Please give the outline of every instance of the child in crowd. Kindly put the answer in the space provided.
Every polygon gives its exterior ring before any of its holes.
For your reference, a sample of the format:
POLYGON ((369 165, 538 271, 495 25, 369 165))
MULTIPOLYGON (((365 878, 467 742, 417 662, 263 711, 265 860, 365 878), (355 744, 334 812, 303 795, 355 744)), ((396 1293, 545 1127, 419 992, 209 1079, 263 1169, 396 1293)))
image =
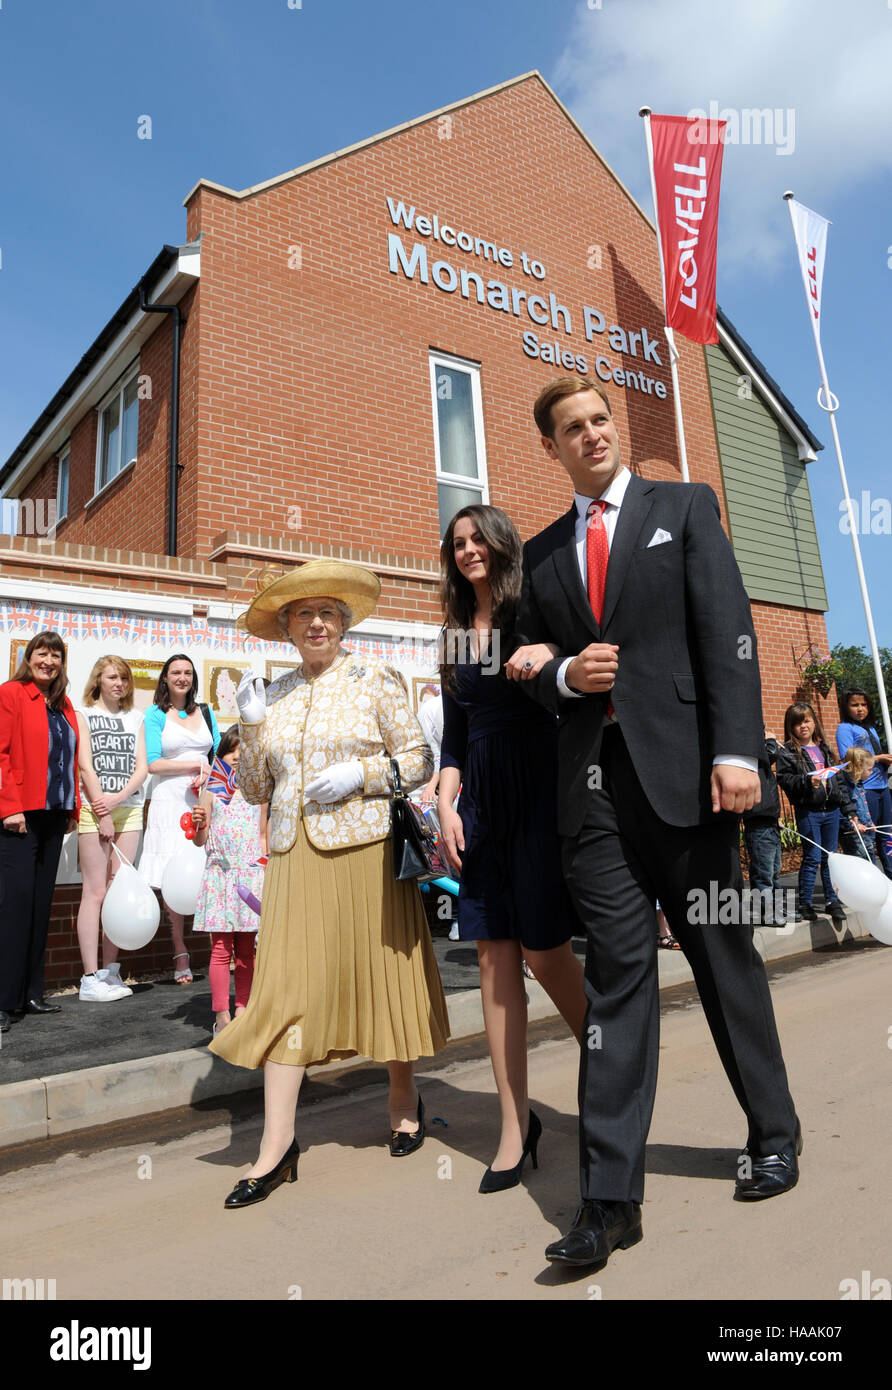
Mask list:
POLYGON ((817 871, 820 867, 827 911, 833 920, 838 922, 846 920, 846 914, 831 882, 827 855, 838 848, 841 815, 854 818, 855 810, 848 789, 837 772, 825 776, 826 770, 836 765, 817 715, 810 703, 796 702, 785 711, 784 732, 785 741, 778 751, 776 769, 777 781, 792 803, 798 828, 802 836, 802 858, 799 876, 799 920, 811 921, 818 919, 812 900, 817 871))
POLYGON ((841 844, 845 853, 867 858, 879 867, 876 846, 877 832, 871 817, 864 785, 873 770, 875 759, 865 748, 851 745, 844 758, 845 770, 841 775, 847 786, 857 814, 856 824, 860 834, 848 822, 843 822, 841 829, 841 844))
POLYGON ((892 820, 892 798, 888 785, 888 777, 892 756, 882 750, 871 699, 862 688, 850 688, 844 693, 840 702, 841 721, 836 730, 836 740, 841 759, 854 746, 864 749, 873 756, 874 766, 862 785, 873 826, 882 827, 877 834, 875 846, 881 867, 888 876, 892 878, 892 847, 888 827, 892 820))
POLYGON ((238 893, 238 887, 246 888, 258 899, 262 894, 263 866, 258 861, 267 854, 267 807, 248 804, 237 788, 237 769, 240 753, 238 725, 228 729, 221 739, 205 792, 191 814, 197 829, 195 844, 207 847, 207 864, 202 880, 193 926, 194 931, 209 931, 213 937, 209 969, 215 1035, 230 1022, 230 961, 235 957, 235 1016, 240 1016, 247 1004, 254 972, 254 947, 259 918, 238 893))
POLYGON ((773 769, 778 757, 779 745, 773 733, 765 730, 764 765, 759 765, 760 799, 750 810, 743 813, 743 835, 749 863, 749 886, 751 893, 760 895, 759 925, 785 926, 786 921, 782 907, 780 875, 782 859, 782 850, 779 824, 780 804, 778 785, 773 769))

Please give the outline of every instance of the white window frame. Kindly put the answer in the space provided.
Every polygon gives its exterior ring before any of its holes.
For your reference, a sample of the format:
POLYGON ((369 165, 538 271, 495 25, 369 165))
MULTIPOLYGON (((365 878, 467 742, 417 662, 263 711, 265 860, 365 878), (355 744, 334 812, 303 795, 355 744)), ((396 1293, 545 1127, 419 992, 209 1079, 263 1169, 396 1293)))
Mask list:
POLYGON ((479 502, 487 505, 489 500, 487 464, 480 375, 480 363, 432 350, 429 357, 432 400, 432 415, 437 491, 438 515, 439 511, 439 484, 445 484, 480 493, 479 502), (437 377, 439 368, 462 372, 469 376, 471 381, 471 397, 478 466, 478 474, 476 478, 444 471, 441 465, 438 410, 437 377))
POLYGON ((69 492, 70 486, 70 446, 66 446, 58 456, 56 511, 56 521, 64 520, 68 513, 69 492), (65 503, 63 511, 61 498, 63 474, 65 481, 65 503))
MULTIPOLYGON (((120 377, 117 384, 107 394, 97 406, 97 433, 94 484, 94 497, 111 485, 137 458, 122 460, 121 454, 124 436, 124 395, 127 389, 139 376, 139 366, 138 361, 120 377), (106 479, 102 480, 102 458, 104 446, 104 414, 117 398, 119 402, 119 453, 118 464, 114 472, 106 479)), ((137 434, 138 436, 139 396, 137 392, 137 434)))

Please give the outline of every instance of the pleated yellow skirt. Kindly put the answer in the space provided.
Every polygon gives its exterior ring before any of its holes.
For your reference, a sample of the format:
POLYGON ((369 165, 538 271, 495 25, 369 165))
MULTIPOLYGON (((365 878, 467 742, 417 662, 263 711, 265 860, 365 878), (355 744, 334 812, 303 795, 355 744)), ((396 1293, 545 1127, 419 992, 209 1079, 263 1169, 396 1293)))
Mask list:
POLYGON ((414 882, 393 879, 391 840, 330 851, 319 850, 309 841, 301 818, 293 848, 284 854, 271 854, 264 878, 263 905, 252 990, 246 1012, 226 1026, 210 1045, 211 1051, 235 1065, 257 1069, 268 1060, 289 1065, 310 1065, 356 1054, 377 1061, 409 1061, 438 1053, 450 1036, 446 1003, 418 887, 414 882))

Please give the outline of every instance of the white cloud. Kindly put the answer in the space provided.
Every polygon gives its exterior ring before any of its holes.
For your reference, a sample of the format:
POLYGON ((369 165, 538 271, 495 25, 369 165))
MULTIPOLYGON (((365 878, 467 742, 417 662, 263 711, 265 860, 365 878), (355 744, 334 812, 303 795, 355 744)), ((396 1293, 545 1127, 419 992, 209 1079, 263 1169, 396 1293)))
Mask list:
POLYGON ((652 208, 642 125, 636 111, 645 103, 656 112, 684 114, 696 107, 708 112, 712 101, 735 111, 770 108, 780 114, 774 144, 728 144, 724 153, 720 247, 723 265, 730 274, 753 261, 754 247, 766 269, 789 251, 790 223, 780 195, 791 187, 799 199, 831 219, 853 184, 886 177, 892 164, 890 121, 892 114, 892 7, 858 0, 842 6, 835 0, 748 0, 743 5, 696 0, 602 0, 603 9, 591 9, 580 0, 568 38, 551 75, 555 90, 600 152, 649 214, 652 208), (793 130, 796 138, 788 156, 777 152, 790 144, 793 130))

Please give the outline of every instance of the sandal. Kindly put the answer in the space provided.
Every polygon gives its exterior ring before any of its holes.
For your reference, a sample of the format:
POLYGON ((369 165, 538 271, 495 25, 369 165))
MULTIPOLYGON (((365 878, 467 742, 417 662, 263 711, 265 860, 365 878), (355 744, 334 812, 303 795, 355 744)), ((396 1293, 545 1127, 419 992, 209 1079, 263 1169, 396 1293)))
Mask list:
POLYGON ((680 944, 671 933, 667 936, 659 938, 659 947, 665 949, 680 950, 680 944))
POLYGON ((187 968, 177 970, 175 967, 174 979, 177 984, 187 985, 193 983, 193 978, 191 970, 188 964, 189 960, 189 952, 183 952, 175 955, 173 959, 175 964, 176 959, 185 957, 187 960, 187 968))

